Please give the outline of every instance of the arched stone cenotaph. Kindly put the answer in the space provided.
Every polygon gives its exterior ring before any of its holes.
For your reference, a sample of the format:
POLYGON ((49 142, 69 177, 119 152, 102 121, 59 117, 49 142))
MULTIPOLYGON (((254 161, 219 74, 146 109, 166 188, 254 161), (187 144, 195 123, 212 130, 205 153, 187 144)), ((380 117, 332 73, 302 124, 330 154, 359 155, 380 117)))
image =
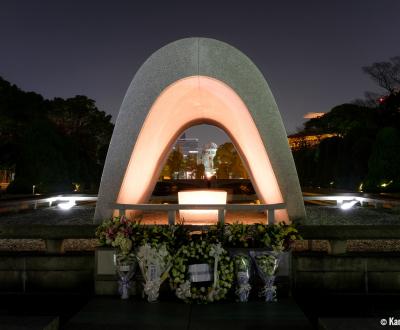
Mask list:
POLYGON ((286 210, 276 210, 276 221, 288 221, 305 216, 304 204, 296 170, 281 117, 273 96, 263 75, 249 58, 237 49, 223 42, 206 38, 186 38, 168 44, 151 55, 138 71, 128 89, 120 109, 109 148, 101 181, 94 220, 96 224, 113 215, 111 203, 134 204, 147 202, 153 190, 162 167, 173 144, 185 129, 198 124, 210 124, 220 127, 228 134, 240 154, 259 198, 264 203, 286 203, 286 210))

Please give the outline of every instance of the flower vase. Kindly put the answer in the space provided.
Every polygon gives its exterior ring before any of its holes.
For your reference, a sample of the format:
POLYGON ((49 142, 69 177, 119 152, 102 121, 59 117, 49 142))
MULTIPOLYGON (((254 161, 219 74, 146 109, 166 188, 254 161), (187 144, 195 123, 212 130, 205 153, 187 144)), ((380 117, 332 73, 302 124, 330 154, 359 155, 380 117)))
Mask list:
POLYGON ((235 293, 237 296, 239 302, 248 302, 251 286, 249 283, 250 279, 250 265, 251 261, 248 255, 238 254, 233 257, 236 275, 237 286, 235 293))
POLYGON ((161 280, 158 267, 154 264, 150 264, 149 266, 148 264, 147 275, 147 279, 144 286, 144 292, 147 296, 147 298, 148 302, 153 303, 154 303, 158 302, 160 286, 162 281, 161 280))
POLYGON ((122 258, 117 255, 116 258, 116 268, 118 276, 118 291, 122 299, 129 299, 130 295, 129 290, 131 287, 131 281, 136 271, 136 261, 131 258, 125 259, 127 258, 122 258))

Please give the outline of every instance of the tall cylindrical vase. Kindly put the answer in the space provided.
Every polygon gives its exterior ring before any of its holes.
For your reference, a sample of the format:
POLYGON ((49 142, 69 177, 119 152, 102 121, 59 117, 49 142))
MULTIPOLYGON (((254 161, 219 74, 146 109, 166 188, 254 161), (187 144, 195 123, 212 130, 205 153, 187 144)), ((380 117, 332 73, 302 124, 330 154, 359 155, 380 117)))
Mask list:
POLYGON ((251 261, 249 256, 240 252, 233 257, 235 269, 237 285, 235 292, 238 298, 238 302, 247 302, 250 294, 251 286, 249 283, 250 279, 250 267, 251 261))
POLYGON ((136 271, 136 260, 133 258, 125 258, 121 256, 117 255, 116 258, 116 268, 118 276, 118 291, 122 299, 129 299, 130 295, 129 290, 131 286, 131 281, 136 271))

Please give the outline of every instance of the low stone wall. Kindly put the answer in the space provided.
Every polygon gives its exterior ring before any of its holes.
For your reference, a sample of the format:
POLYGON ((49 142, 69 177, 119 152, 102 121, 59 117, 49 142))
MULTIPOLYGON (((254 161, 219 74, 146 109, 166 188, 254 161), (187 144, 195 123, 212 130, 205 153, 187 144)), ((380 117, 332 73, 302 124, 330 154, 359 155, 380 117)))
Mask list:
MULTIPOLYGON (((400 238, 400 225, 333 226, 321 225, 299 226, 300 234, 307 240, 328 240, 330 245, 329 254, 322 252, 294 252, 286 272, 291 276, 285 275, 291 284, 293 291, 300 291, 326 293, 359 293, 363 294, 388 293, 400 293, 400 253, 382 252, 373 253, 357 252, 349 252, 347 248, 347 240, 365 239, 374 240, 385 239, 395 241, 400 238)), ((57 292, 68 291, 104 294, 115 294, 117 290, 116 276, 113 267, 113 254, 105 249, 97 249, 97 253, 104 253, 104 264, 99 264, 94 252, 61 253, 63 239, 94 239, 95 225, 74 226, 70 225, 59 225, 55 226, 43 225, 26 226, 16 225, 0 225, 0 239, 42 239, 46 241, 47 252, 29 252, 5 251, 0 253, 0 292, 57 292)))
POLYGON ((305 291, 309 293, 346 293, 369 294, 400 294, 400 254, 385 253, 363 254, 359 253, 355 254, 331 255, 319 253, 295 253, 292 258, 292 290, 300 292, 305 291))
POLYGON ((16 254, 9 253, 0 255, 0 292, 26 293, 37 292, 79 292, 92 293, 94 289, 93 279, 94 277, 94 253, 81 253, 72 255, 64 254, 51 255, 37 254, 16 254))
MULTIPOLYGON (((305 252, 292 254, 291 278, 292 292, 322 293, 391 294, 400 294, 400 255, 389 253, 331 255, 324 253, 313 253, 305 252)), ((117 285, 116 276, 108 260, 104 265, 95 264, 95 257, 93 253, 61 254, 48 255, 31 253, 27 254, 16 254, 9 253, 0 255, 0 292, 20 293, 43 292, 65 292, 96 293, 102 295, 117 295, 117 285)), ((108 250, 102 250, 106 255, 108 250)), ((286 281, 285 276, 280 279, 286 281)), ((107 256, 112 259, 112 254, 107 256)))

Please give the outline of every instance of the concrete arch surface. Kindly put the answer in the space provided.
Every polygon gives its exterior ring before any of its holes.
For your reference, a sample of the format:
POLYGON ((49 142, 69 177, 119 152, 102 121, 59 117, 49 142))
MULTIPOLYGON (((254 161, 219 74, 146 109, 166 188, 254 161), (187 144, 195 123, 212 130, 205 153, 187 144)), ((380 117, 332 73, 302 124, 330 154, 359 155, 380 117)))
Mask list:
MULTIPOLYGON (((210 123, 222 127, 231 137, 239 149, 257 190, 264 202, 274 203, 284 201, 287 206, 287 214, 290 220, 306 216, 298 179, 292 156, 290 152, 284 127, 275 101, 264 77, 249 58, 232 46, 216 40, 204 38, 188 38, 179 40, 165 46, 154 53, 140 68, 128 89, 120 109, 109 148, 101 182, 94 220, 97 224, 112 215, 111 203, 117 201, 123 203, 137 203, 146 202, 157 178, 156 173, 166 156, 166 150, 183 129, 195 124, 210 123), (171 127, 166 141, 156 141, 165 146, 159 150, 159 155, 153 155, 152 169, 145 175, 147 182, 135 186, 135 172, 146 167, 135 159, 135 155, 143 154, 145 150, 139 151, 143 142, 150 139, 148 135, 143 139, 148 124, 154 109, 172 85, 182 84, 181 92, 195 91, 197 82, 199 91, 196 98, 186 98, 186 102, 199 103, 203 110, 181 122, 181 126, 171 127), (207 83, 210 91, 224 85, 225 89, 221 87, 219 103, 229 99, 228 95, 231 91, 236 103, 241 103, 246 111, 238 111, 248 115, 256 133, 266 155, 263 175, 269 180, 261 180, 260 173, 256 174, 256 170, 249 151, 247 155, 230 124, 217 115, 219 111, 226 110, 230 106, 217 107, 214 116, 204 112, 211 97, 203 97, 207 91, 207 83), (269 166, 273 171, 266 170, 269 166)), ((164 107, 167 114, 179 107, 171 99, 174 106, 164 107)), ((196 106, 186 113, 196 112, 196 106)), ((235 130, 240 129, 243 125, 237 125, 235 130)), ((286 216, 282 214, 280 218, 284 221, 286 216)), ((168 94, 173 98, 175 93, 168 94)), ((214 98, 219 96, 214 93, 214 98)), ((158 110, 161 115, 163 110, 158 110)), ((180 113, 184 113, 181 107, 180 113)))

